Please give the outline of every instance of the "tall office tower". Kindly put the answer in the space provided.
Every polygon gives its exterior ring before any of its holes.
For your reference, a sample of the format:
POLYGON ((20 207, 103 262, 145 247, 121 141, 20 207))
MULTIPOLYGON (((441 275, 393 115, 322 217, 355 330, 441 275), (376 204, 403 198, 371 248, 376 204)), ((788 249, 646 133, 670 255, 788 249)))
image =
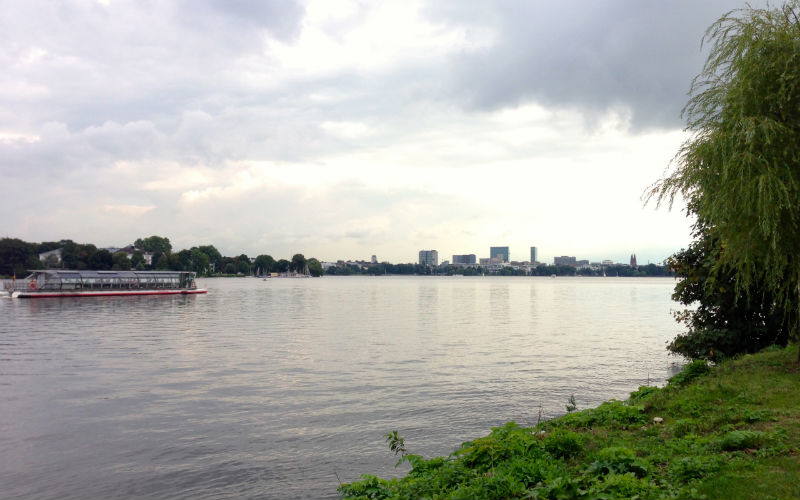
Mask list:
POLYGON ((503 247, 490 247, 490 259, 496 259, 502 262, 509 262, 510 258, 509 253, 509 246, 503 247))
POLYGON ((533 263, 537 262, 537 247, 533 246, 531 247, 530 248, 530 263, 533 263))
POLYGON ((427 266, 438 266, 438 250, 419 250, 419 264, 427 266))
POLYGON ((371 262, 372 264, 376 264, 377 262, 377 257, 376 255, 372 255, 371 258, 371 262))

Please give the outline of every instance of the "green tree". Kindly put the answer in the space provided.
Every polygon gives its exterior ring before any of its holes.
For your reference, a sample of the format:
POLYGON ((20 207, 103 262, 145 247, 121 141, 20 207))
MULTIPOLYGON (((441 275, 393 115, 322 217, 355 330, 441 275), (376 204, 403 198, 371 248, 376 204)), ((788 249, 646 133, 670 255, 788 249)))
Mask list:
POLYGON ((0 275, 8 276, 25 277, 28 270, 41 268, 42 266, 35 251, 36 247, 35 245, 16 238, 2 238, 0 241, 0 275))
POLYGON ((307 261, 303 254, 298 253, 293 256, 289 266, 290 270, 297 273, 305 273, 306 269, 307 261))
POLYGON ((163 253, 158 251, 153 253, 151 260, 151 268, 158 270, 165 270, 170 269, 170 254, 163 253))
POLYGON ((191 270, 195 272, 200 275, 206 275, 209 270, 210 259, 208 255, 204 252, 198 248, 193 248, 191 251, 191 270))
POLYGON ((88 255, 87 268, 95 270, 111 270, 114 264, 113 254, 105 249, 100 249, 88 255))
POLYGON ((692 84, 689 101, 684 111, 691 134, 676 156, 672 173, 655 185, 651 193, 660 202, 668 200, 671 205, 676 195, 682 195, 698 222, 721 246, 709 278, 720 282, 728 272, 734 276, 737 295, 744 296, 756 289, 770 295, 781 310, 790 312, 791 332, 796 336, 800 322, 800 310, 797 306, 800 280, 800 258, 796 250, 800 245, 800 93, 800 27, 798 2, 794 0, 779 8, 747 8, 730 12, 713 24, 706 33, 703 43, 710 43, 710 52, 704 68, 692 84))
POLYGON ((172 250, 171 244, 168 238, 154 235, 149 237, 136 239, 133 245, 137 248, 149 252, 159 252, 169 254, 172 250))
POLYGON ((113 262, 112 269, 115 270, 130 270, 132 266, 131 260, 125 252, 117 252, 112 255, 113 262))
POLYGON ((715 361, 741 353, 751 353, 773 344, 786 345, 788 341, 788 315, 777 306, 772 295, 757 284, 747 293, 741 294, 736 285, 736 275, 727 268, 714 269, 722 249, 719 241, 706 232, 697 232, 695 241, 687 248, 670 257, 667 263, 679 279, 672 297, 676 301, 687 306, 696 306, 676 313, 676 319, 687 326, 687 331, 678 335, 667 347, 670 351, 695 359, 703 359, 715 361))
POLYGON ((256 270, 260 270, 261 274, 268 274, 273 271, 273 268, 275 264, 275 260, 272 256, 264 254, 257 256, 253 265, 256 270))
POLYGON ((135 251, 131 257, 131 267, 137 270, 145 270, 145 262, 144 255, 139 251, 135 251))
POLYGON ((236 264, 236 270, 237 274, 242 274, 246 275, 250 274, 251 267, 251 263, 249 258, 246 254, 242 254, 235 258, 236 264))
POLYGON ((62 240, 62 251, 61 255, 63 267, 67 269, 83 270, 84 269, 94 269, 89 262, 89 257, 97 252, 97 248, 91 244, 84 245, 75 243, 71 240, 62 240))
POLYGON ((221 272, 223 268, 223 257, 219 251, 212 245, 203 245, 203 246, 196 247, 207 256, 209 260, 209 264, 213 264, 214 266, 215 272, 221 272))
POLYGON ((323 276, 324 272, 323 268, 319 260, 315 258, 310 258, 307 262, 308 269, 311 276, 315 277, 319 277, 323 276))
POLYGON ((275 264, 275 272, 283 273, 288 271, 289 269, 290 263, 288 260, 284 259, 279 259, 275 264))
POLYGON ((184 249, 176 253, 171 255, 170 260, 170 269, 180 271, 193 271, 193 266, 192 251, 184 249))

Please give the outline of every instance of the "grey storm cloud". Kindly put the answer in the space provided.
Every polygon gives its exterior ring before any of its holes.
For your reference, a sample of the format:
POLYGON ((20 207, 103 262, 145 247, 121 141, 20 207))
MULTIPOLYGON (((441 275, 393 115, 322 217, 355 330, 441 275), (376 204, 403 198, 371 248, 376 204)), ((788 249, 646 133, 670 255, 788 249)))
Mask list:
POLYGON ((464 106, 472 109, 493 110, 532 101, 548 107, 576 108, 590 119, 609 110, 629 112, 633 128, 673 128, 681 125, 680 111, 686 102, 691 80, 701 69, 705 57, 701 52, 701 39, 708 26, 726 12, 744 6, 742 2, 727 0, 676 0, 665 2, 618 0, 598 2, 523 2, 511 0, 501 0, 493 2, 431 2, 425 13, 434 21, 464 26, 468 29, 491 29, 496 37, 496 42, 486 49, 458 54, 452 58, 447 90, 464 106))

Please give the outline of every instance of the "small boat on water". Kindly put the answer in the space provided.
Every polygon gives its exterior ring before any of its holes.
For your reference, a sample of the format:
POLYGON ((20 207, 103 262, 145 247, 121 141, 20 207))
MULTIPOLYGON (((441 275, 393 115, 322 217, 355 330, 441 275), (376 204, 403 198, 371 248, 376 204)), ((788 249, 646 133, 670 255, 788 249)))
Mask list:
POLYGON ((5 287, 12 298, 90 297, 105 296, 156 295, 191 294, 205 294, 207 289, 197 288, 195 280, 196 273, 184 271, 107 271, 85 270, 34 270, 27 278, 6 282, 5 287))

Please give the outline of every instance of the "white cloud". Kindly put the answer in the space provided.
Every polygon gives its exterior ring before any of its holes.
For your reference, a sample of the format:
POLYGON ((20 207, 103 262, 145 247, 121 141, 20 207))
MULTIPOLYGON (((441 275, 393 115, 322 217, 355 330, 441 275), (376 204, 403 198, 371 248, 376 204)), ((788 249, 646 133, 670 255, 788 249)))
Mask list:
POLYGON ((351 140, 356 139, 363 138, 370 135, 371 131, 369 127, 363 123, 344 121, 339 122, 329 121, 325 121, 320 126, 328 133, 338 138, 351 140))

